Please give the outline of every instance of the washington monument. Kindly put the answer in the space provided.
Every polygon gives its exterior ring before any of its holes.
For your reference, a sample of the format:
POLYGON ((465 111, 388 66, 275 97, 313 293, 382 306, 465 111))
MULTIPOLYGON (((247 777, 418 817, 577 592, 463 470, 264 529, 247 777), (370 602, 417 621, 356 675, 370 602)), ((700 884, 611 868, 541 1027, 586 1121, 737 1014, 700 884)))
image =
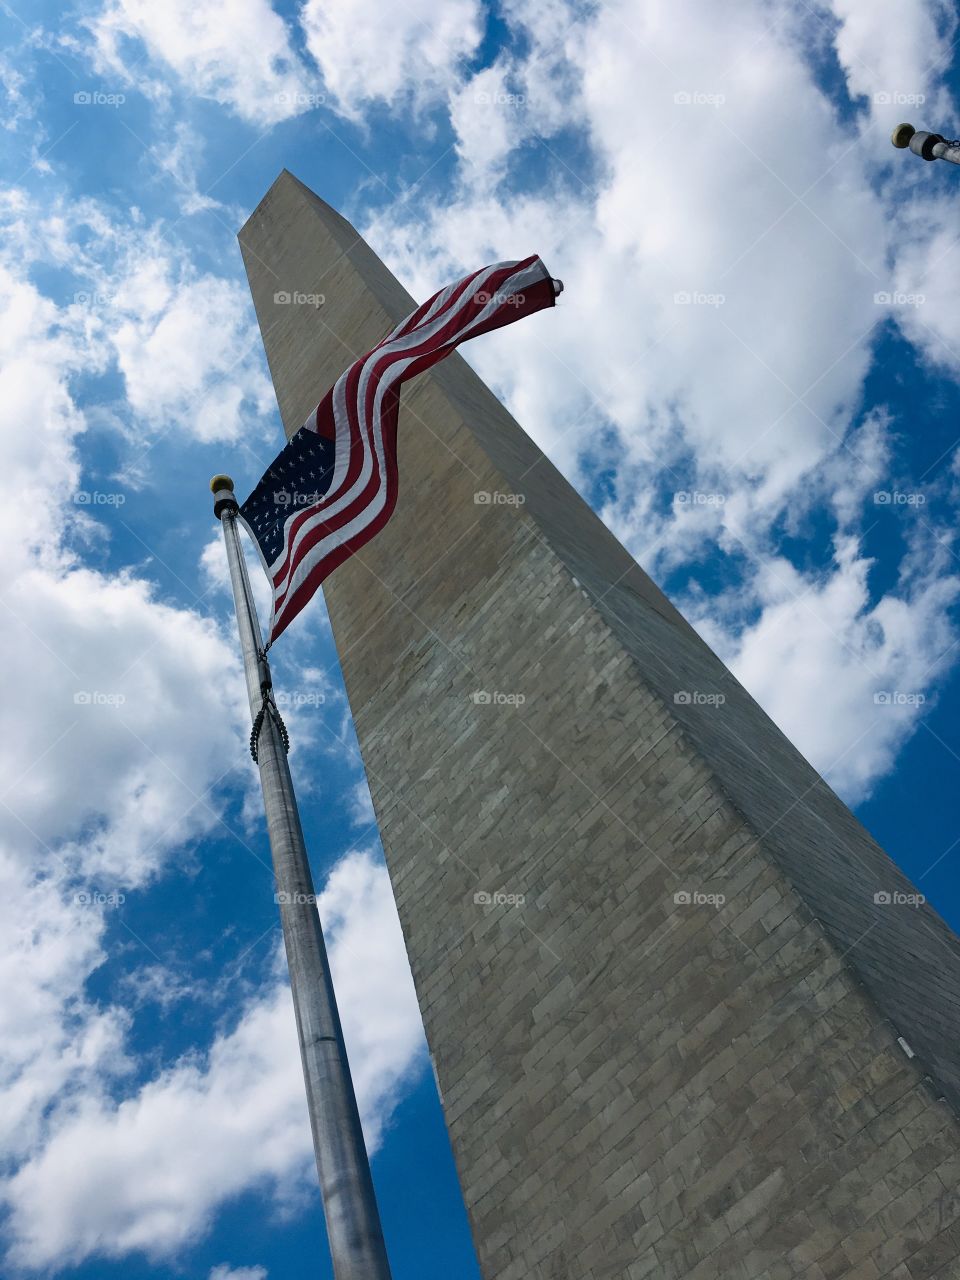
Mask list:
MULTIPOLYGON (((457 354, 404 391, 399 434, 400 497, 391 523, 326 581, 325 593, 483 1280, 789 1280, 929 1280, 960 1276, 960 942, 457 354)), ((285 170, 243 227, 239 239, 285 429, 292 436, 344 368, 417 305, 351 225, 285 170), (322 307, 291 304, 293 294, 323 295, 322 307)))

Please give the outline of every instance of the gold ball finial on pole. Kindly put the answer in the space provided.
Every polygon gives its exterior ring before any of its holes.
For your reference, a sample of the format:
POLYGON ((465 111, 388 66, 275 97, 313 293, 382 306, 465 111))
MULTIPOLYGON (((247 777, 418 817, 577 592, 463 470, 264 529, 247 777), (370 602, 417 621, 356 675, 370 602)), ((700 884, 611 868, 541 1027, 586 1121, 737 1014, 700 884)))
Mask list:
POLYGON ((234 483, 231 477, 223 474, 217 474, 210 480, 210 489, 214 496, 214 515, 219 519, 225 510, 238 510, 238 505, 234 495, 234 483))
POLYGON ((917 130, 909 123, 901 123, 895 127, 892 133, 891 138, 893 145, 899 149, 904 149, 908 147, 911 139, 917 130))

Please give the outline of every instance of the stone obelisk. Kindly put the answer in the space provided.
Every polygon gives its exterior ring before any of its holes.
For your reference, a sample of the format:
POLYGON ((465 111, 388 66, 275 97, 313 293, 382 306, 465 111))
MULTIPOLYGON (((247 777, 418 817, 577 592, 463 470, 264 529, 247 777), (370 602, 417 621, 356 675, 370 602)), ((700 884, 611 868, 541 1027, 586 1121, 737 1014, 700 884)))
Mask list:
MULTIPOLYGON (((400 502, 387 529, 328 579, 325 594, 484 1280, 714 1280, 932 1279, 960 1276, 960 942, 860 825, 457 354, 404 391, 399 440, 400 502)), ((338 375, 416 305, 354 228, 289 173, 282 172, 239 235, 285 430, 292 435, 338 375)), ((549 344, 550 312, 531 319, 549 344)), ((502 246, 502 257, 521 256, 538 246, 502 246)))

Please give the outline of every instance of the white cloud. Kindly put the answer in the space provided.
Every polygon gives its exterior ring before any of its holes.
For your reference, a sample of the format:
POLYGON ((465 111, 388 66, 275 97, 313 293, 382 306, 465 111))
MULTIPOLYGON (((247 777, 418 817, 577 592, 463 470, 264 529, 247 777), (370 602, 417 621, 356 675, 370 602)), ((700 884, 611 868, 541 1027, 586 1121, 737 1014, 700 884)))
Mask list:
POLYGON ((930 365, 960 380, 960 246, 958 242, 955 213, 952 199, 924 199, 915 197, 904 202, 897 219, 895 264, 889 291, 891 302, 885 310, 903 334, 924 356, 930 365))
POLYGON ((116 989, 119 998, 122 992, 123 1001, 138 1009, 149 1004, 157 1006, 162 1013, 166 1013, 176 1005, 189 1000, 205 999, 209 997, 210 985, 185 976, 169 965, 160 963, 152 964, 147 963, 131 969, 119 976, 116 989))
POLYGON ((1 57, 0 62, 0 87, 4 95, 2 123, 1 127, 10 132, 16 132, 25 121, 34 119, 36 106, 30 94, 23 92, 28 85, 28 79, 10 57, 1 57))
POLYGON ((163 131, 164 135, 151 149, 151 153, 163 174, 172 177, 180 190, 180 205, 185 215, 222 208, 219 201, 199 190, 198 169, 204 147, 202 138, 185 121, 177 121, 169 132, 163 131))
POLYGON ((457 138, 457 151, 466 181, 474 180, 478 184, 489 180, 491 175, 499 172, 505 159, 517 144, 520 134, 520 119, 516 104, 510 100, 518 95, 508 87, 509 64, 501 58, 497 63, 483 69, 450 95, 450 116, 457 138))
POLYGON ((264 416, 274 405, 273 392, 260 363, 260 335, 251 321, 247 294, 241 283, 208 274, 178 279, 163 271, 164 261, 152 256, 134 264, 120 283, 115 312, 106 317, 108 335, 125 382, 129 405, 156 429, 174 425, 203 441, 236 441, 249 427, 246 411, 264 416))
POLYGON ((332 938, 331 966, 368 1145, 379 1146, 384 1125, 406 1073, 418 1062, 423 1044, 422 1025, 388 874, 367 852, 354 852, 340 860, 331 873, 317 904, 326 933, 332 938))
MULTIPOLYGON (((852 701, 876 678, 909 683, 921 675, 875 634, 881 623, 908 629, 930 680, 952 635, 946 619, 954 592, 941 560, 927 566, 908 556, 897 588, 872 600, 858 556, 847 552, 798 588, 808 593, 799 630, 812 633, 810 650, 786 642, 788 606, 759 588, 778 565, 776 524, 800 530, 815 504, 829 504, 841 530, 858 531, 870 485, 880 487, 890 448, 882 412, 855 423, 876 336, 889 311, 873 295, 894 288, 926 291, 927 305, 896 312, 901 328, 935 359, 960 350, 959 292, 947 210, 911 238, 896 207, 903 187, 883 188, 875 171, 897 155, 856 144, 811 72, 810 33, 836 30, 821 14, 795 23, 790 9, 747 3, 731 13, 701 0, 676 0, 667 22, 656 5, 617 0, 591 11, 512 0, 505 10, 524 51, 496 63, 450 96, 459 160, 459 189, 427 211, 401 203, 376 217, 370 238, 419 297, 477 263, 539 251, 567 288, 556 311, 484 339, 464 353, 507 399, 519 419, 564 471, 583 486, 599 467, 611 477, 602 516, 657 576, 720 547, 747 562, 736 595, 762 613, 756 632, 770 642, 780 634, 778 687, 746 634, 738 648, 721 600, 695 603, 704 628, 713 616, 751 689, 821 766, 828 767, 863 719, 852 704, 817 736, 811 731, 808 652, 819 651, 823 681, 843 682, 852 701), (692 491, 720 496, 702 505, 668 497, 692 491), (531 156, 537 156, 536 181, 527 177, 531 156)), ((913 35, 898 52, 893 17, 868 54, 879 66, 870 90, 920 77, 923 45, 934 55, 949 37, 949 22, 931 45, 931 7, 918 4, 906 22, 913 35)), ((920 713, 915 705, 887 717, 832 776, 853 798, 886 769, 920 713)), ((854 4, 845 5, 843 61, 868 60, 854 4)), ((918 197, 910 222, 915 232, 932 203, 918 197)))
POLYGON ((226 1264, 222 1264, 213 1268, 209 1275, 208 1280, 267 1280, 267 1269, 261 1266, 234 1268, 226 1264))
POLYGON ((298 54, 290 28, 268 0, 232 0, 214 9, 179 0, 159 6, 147 0, 105 0, 102 9, 84 24, 90 34, 63 37, 63 44, 90 59, 98 75, 151 98, 167 112, 171 99, 170 71, 184 92, 214 100, 248 123, 265 128, 319 106, 327 106, 358 123, 369 103, 423 107, 441 98, 459 82, 464 64, 479 49, 485 20, 479 0, 449 0, 439 7, 427 0, 408 0, 400 7, 378 0, 306 0, 298 14, 303 42, 312 62, 298 54), (135 48, 138 41, 150 58, 142 62, 135 48))
POLYGON ((6 1191, 12 1215, 13 1261, 32 1268, 79 1260, 96 1252, 118 1257, 131 1250, 170 1251, 197 1237, 208 1225, 210 1213, 221 1200, 247 1187, 286 1177, 294 1166, 306 1173, 310 1149, 290 995, 278 985, 271 996, 246 1009, 237 1029, 216 1040, 203 1061, 185 1059, 116 1107, 101 1097, 85 1098, 54 1130, 47 1145, 8 1182, 6 1191))
POLYGON ((820 7, 839 22, 834 44, 852 97, 866 96, 872 115, 887 131, 902 120, 912 120, 914 115, 932 115, 939 119, 950 99, 938 81, 948 66, 957 20, 955 7, 940 0, 917 0, 909 5, 892 0, 831 0, 820 7))
POLYGON ((0 846, 0 920, 3 942, 0 948, 0 984, 7 996, 0 1005, 0 1152, 5 1163, 26 1156, 40 1140, 44 1114, 53 1099, 100 1089, 111 1076, 122 1076, 129 1067, 123 1044, 128 1018, 119 1008, 99 1009, 84 993, 85 978, 102 962, 103 911, 74 902, 75 885, 61 867, 34 858, 34 867, 25 868, 22 855, 7 848, 6 839, 0 846))
MULTIPOLYGON (((862 181, 821 180, 845 144, 799 53, 768 36, 762 60, 737 58, 744 45, 763 36, 764 22, 744 11, 735 25, 710 6, 688 0, 675 7, 671 24, 645 23, 625 4, 606 5, 571 38, 580 89, 567 100, 567 124, 588 129, 593 154, 552 170, 568 189, 504 198, 504 191, 472 187, 434 212, 428 237, 418 227, 375 223, 373 233, 406 275, 439 282, 440 269, 423 267, 429 245, 466 267, 490 255, 518 256, 537 247, 568 287, 557 313, 493 338, 469 354, 483 372, 496 367, 502 388, 527 414, 525 424, 569 471, 576 443, 591 442, 604 415, 619 426, 624 460, 669 465, 692 449, 702 469, 732 469, 752 508, 774 508, 800 476, 836 445, 868 365, 870 330, 881 316, 873 301, 884 250, 883 213, 862 181), (709 68, 724 67, 722 106, 675 103, 675 96, 721 94, 720 77, 709 68), (640 80, 635 71, 641 47, 650 51, 640 80), (593 432, 570 430, 585 411, 593 432), (785 155, 774 139, 788 134, 792 145, 785 155)), ((557 126, 556 104, 528 92, 526 129, 557 126)))
POLYGON ((17 816, 0 825, 23 846, 29 830, 33 848, 51 846, 77 859, 86 874, 133 884, 155 872, 171 847, 212 828, 216 821, 216 801, 207 793, 237 758, 236 743, 244 736, 238 660, 212 623, 195 612, 158 603, 148 582, 129 576, 108 577, 76 566, 59 572, 32 570, 11 583, 4 598, 9 651, 6 666, 11 684, 4 711, 19 730, 7 737, 2 766, 12 788, 7 801, 17 816))
POLYGON ((429 0, 405 0, 400 6, 387 0, 307 0, 300 13, 307 47, 323 74, 324 83, 341 113, 357 117, 360 108, 374 100, 393 104, 404 98, 422 104, 454 87, 462 62, 476 51, 482 35, 482 15, 478 0, 447 0, 440 6, 429 0))
MULTIPOLYGON (((857 428, 846 436, 843 448, 828 456, 817 473, 809 477, 806 495, 811 506, 819 500, 828 502, 833 508, 839 527, 844 530, 859 527, 863 501, 872 501, 876 510, 878 494, 888 488, 892 450, 889 436, 890 422, 888 413, 883 409, 870 412, 857 428)), ((796 505, 800 513, 806 514, 802 500, 798 500, 796 505)))
MULTIPOLYGON (((292 1191, 315 1177, 291 997, 284 973, 274 988, 247 1005, 236 1028, 216 1039, 206 1055, 186 1057, 118 1105, 100 1096, 78 1100, 71 1114, 59 1117, 42 1152, 22 1167, 6 1187, 14 1245, 11 1259, 22 1266, 40 1267, 97 1254, 116 1257, 135 1250, 154 1255, 169 1253, 200 1235, 209 1225, 212 1214, 229 1197, 252 1186, 292 1191)), ((368 854, 352 853, 335 865, 319 900, 368 1147, 375 1150, 403 1080, 424 1061, 422 1029, 387 873, 368 854)))
POLYGON ((376 818, 368 785, 365 778, 361 778, 354 787, 350 795, 350 816, 352 823, 356 826, 366 827, 376 822, 376 818))
POLYGON ((151 583, 129 574, 109 576, 82 566, 60 541, 79 518, 108 529, 110 520, 139 524, 131 494, 81 489, 75 442, 84 422, 71 398, 67 380, 74 371, 91 366, 81 318, 75 311, 61 312, 6 267, 0 274, 3 320, 0 324, 0 462, 9 490, 0 518, 5 554, 0 568, 9 685, 3 712, 17 728, 3 736, 2 763, 11 815, 0 821, 0 834, 36 852, 66 841, 87 872, 138 880, 151 873, 172 845, 212 825, 212 807, 202 794, 222 771, 238 723, 239 701, 227 705, 213 689, 227 677, 239 693, 237 661, 210 621, 197 612, 159 603, 151 583), (194 712, 185 724, 184 708, 194 712))
MULTIPOLYGON (((124 1041, 129 1018, 119 1007, 94 1003, 85 993, 86 980, 103 962, 108 896, 124 893, 158 875, 174 849, 217 826, 220 801, 214 788, 242 744, 246 720, 237 656, 201 611, 160 603, 150 582, 131 573, 111 575, 85 567, 71 549, 70 536, 93 536, 121 518, 143 529, 130 494, 113 490, 108 504, 75 502, 83 494, 77 445, 86 423, 72 396, 71 378, 106 367, 107 349, 91 331, 89 310, 76 304, 59 309, 25 278, 31 261, 23 252, 15 224, 0 267, 0 465, 6 484, 0 522, 4 551, 0 569, 6 676, 0 756, 0 881, 3 885, 0 969, 19 996, 0 1011, 0 1090, 3 1098, 0 1152, 5 1162, 21 1157, 52 1117, 129 1070, 124 1041)), ((2 206, 16 218, 27 216, 24 203, 9 192, 2 206)))
MULTIPOLYGON (((77 289, 63 315, 55 315, 52 302, 22 291, 12 296, 16 307, 0 323, 12 341, 23 331, 30 308, 47 308, 47 323, 67 327, 72 343, 81 344, 84 371, 101 372, 115 365, 123 378, 126 400, 114 422, 146 447, 171 428, 203 442, 234 441, 244 448, 259 446, 265 467, 275 447, 275 438, 265 445, 255 433, 267 434, 266 416, 275 414, 276 401, 266 370, 260 337, 247 288, 239 280, 196 269, 186 254, 134 208, 126 217, 112 217, 99 202, 54 200, 43 206, 16 189, 0 193, 0 219, 3 223, 9 261, 35 261, 71 272, 77 289)), ((137 455, 126 463, 132 475, 138 463, 137 455)), ((81 367, 75 357, 70 370, 81 367)))
POLYGON ((871 565, 854 538, 839 540, 834 563, 824 576, 804 575, 782 558, 771 558, 759 565, 752 598, 762 610, 758 619, 739 633, 725 629, 715 616, 698 619, 698 626, 741 681, 826 779, 852 802, 864 799, 877 778, 889 772, 899 747, 911 735, 945 665, 944 656, 957 635, 947 616, 960 595, 960 577, 944 573, 943 556, 924 551, 926 565, 900 593, 890 592, 874 603, 866 586, 871 565))
POLYGON ((270 126, 303 110, 311 86, 309 74, 292 47, 289 28, 267 0, 230 0, 217 6, 198 5, 187 0, 174 0, 158 5, 149 0, 109 0, 89 24, 94 43, 91 51, 97 69, 164 101, 167 89, 149 78, 157 64, 169 67, 187 92, 217 101, 258 128, 270 126), (153 62, 144 67, 135 54, 128 56, 125 44, 130 41, 141 41, 153 62))

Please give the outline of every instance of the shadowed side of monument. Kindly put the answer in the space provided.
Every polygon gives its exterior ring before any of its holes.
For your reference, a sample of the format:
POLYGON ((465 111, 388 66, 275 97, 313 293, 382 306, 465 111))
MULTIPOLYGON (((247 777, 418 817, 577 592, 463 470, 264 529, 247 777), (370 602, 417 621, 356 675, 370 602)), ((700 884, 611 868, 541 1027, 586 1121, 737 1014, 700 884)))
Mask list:
MULTIPOLYGON (((330 578, 324 588, 482 1271, 487 1280, 527 1277, 859 1277, 907 1280, 953 1274, 960 1248, 956 1103, 960 1097, 960 945, 933 910, 901 903, 914 889, 458 355, 404 391, 399 444, 400 501, 388 528, 330 578)), ((285 172, 243 228, 240 241, 287 435, 294 433, 345 366, 416 305, 351 225, 285 172)), ((549 339, 550 314, 528 320, 549 339)))

